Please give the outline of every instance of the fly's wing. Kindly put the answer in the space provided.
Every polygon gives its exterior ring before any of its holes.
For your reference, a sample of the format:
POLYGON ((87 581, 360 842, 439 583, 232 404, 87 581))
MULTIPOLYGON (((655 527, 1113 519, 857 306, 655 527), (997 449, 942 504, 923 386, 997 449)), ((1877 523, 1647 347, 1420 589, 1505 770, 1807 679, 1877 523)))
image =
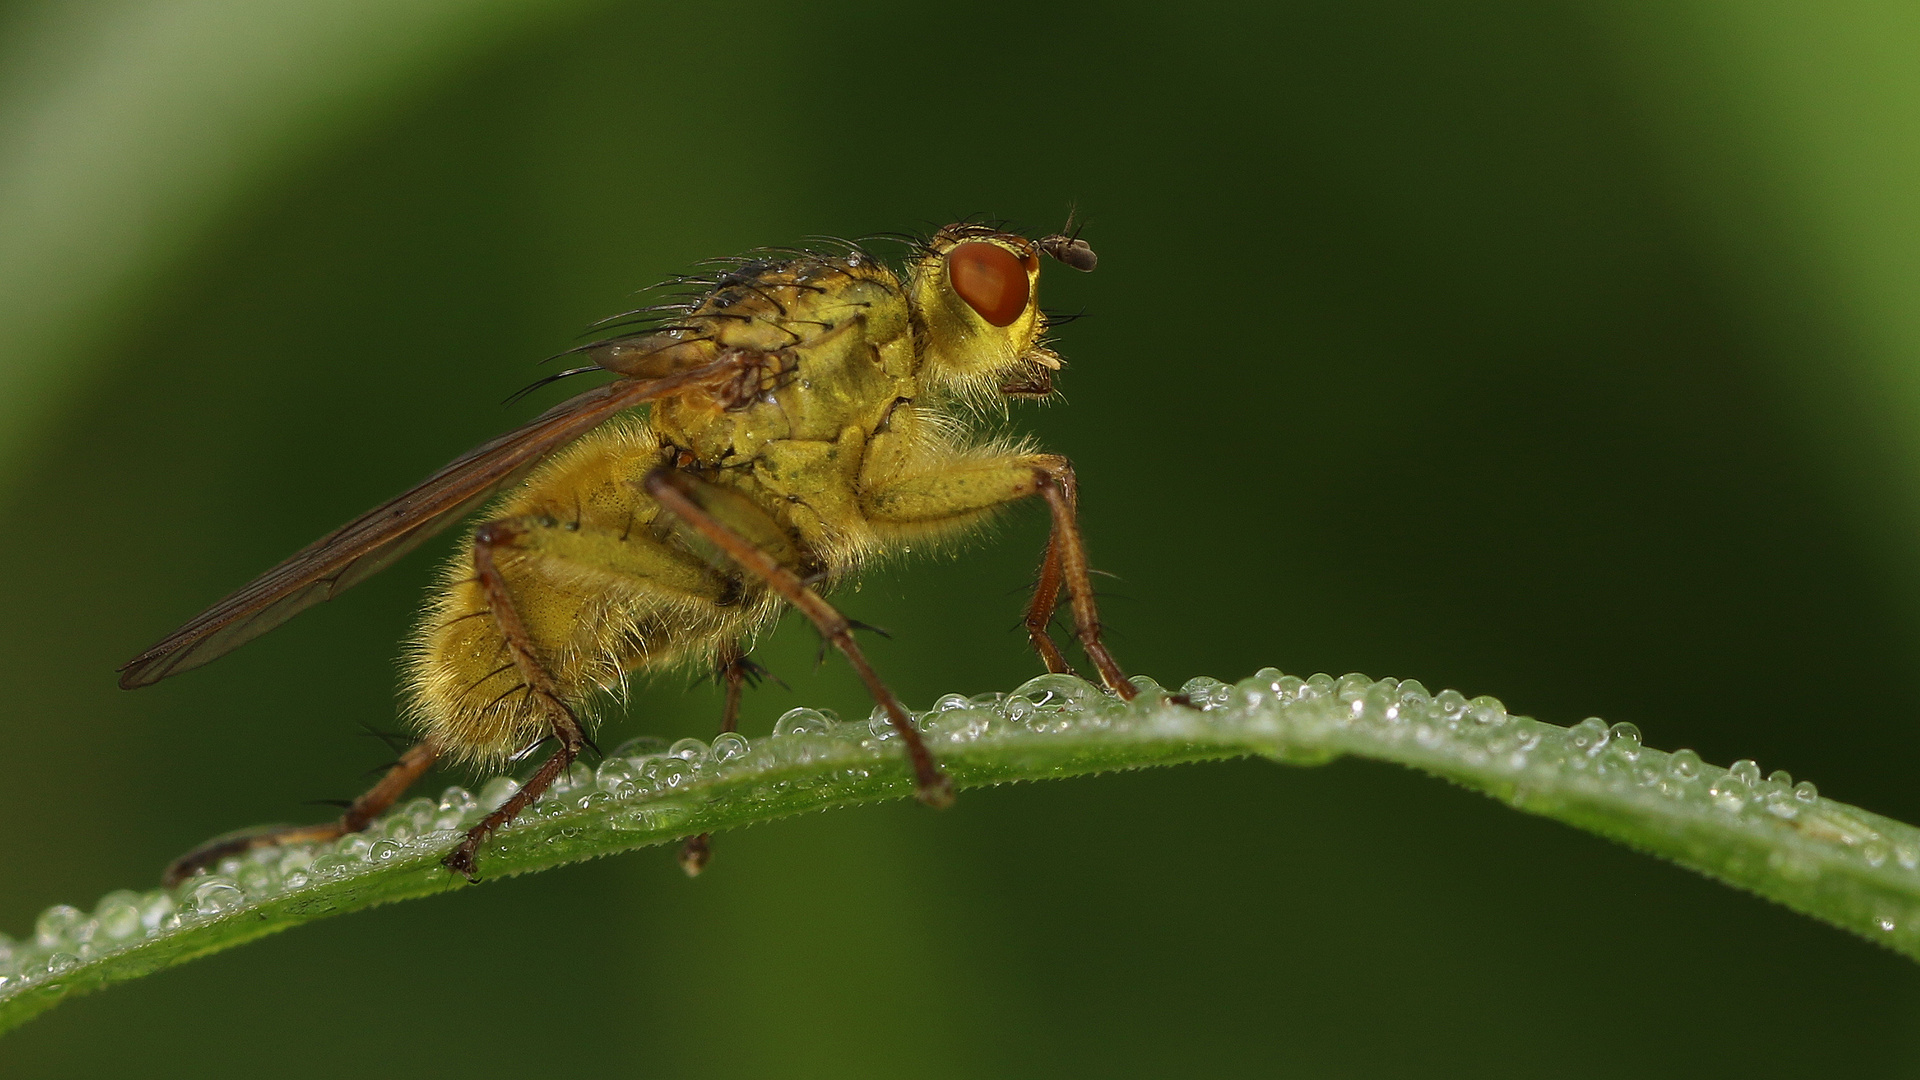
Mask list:
POLYGON ((313 543, 203 613, 120 669, 120 686, 129 690, 211 661, 369 577, 470 512, 499 489, 521 477, 540 460, 625 409, 693 388, 718 385, 737 376, 750 357, 731 353, 701 366, 659 378, 623 378, 565 401, 519 429, 488 442, 448 464, 419 485, 313 543))

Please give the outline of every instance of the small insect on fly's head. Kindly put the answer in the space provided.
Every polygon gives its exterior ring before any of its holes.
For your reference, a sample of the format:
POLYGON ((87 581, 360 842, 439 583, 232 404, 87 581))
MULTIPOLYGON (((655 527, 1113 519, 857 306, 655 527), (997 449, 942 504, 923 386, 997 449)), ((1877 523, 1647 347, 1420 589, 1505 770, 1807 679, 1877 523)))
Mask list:
POLYGON ((1063 366, 1059 357, 1041 343, 1047 320, 1036 304, 1042 253, 1082 272, 1093 270, 1098 260, 1088 244, 1076 236, 1049 236, 1037 241, 982 224, 960 223, 943 228, 931 238, 912 267, 909 296, 919 323, 926 329, 921 368, 929 384, 965 399, 982 400, 1010 397, 1045 397, 1052 393, 1051 373, 1063 366))

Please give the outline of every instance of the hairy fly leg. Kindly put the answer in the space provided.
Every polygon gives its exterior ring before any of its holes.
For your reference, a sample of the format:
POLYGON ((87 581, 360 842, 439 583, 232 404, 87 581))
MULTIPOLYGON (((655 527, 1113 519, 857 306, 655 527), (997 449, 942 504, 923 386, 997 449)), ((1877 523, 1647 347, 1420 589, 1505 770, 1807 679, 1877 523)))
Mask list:
POLYGON ((217 864, 221 859, 261 848, 300 843, 326 842, 364 829, 403 795, 436 760, 439 752, 430 741, 423 741, 408 749, 374 786, 353 801, 337 821, 320 825, 277 828, 242 834, 207 843, 173 861, 163 872, 163 883, 170 889, 202 869, 217 864))
POLYGON ((761 580, 813 622, 822 636, 835 645, 848 659, 903 740, 916 775, 916 797, 926 804, 942 808, 953 801, 952 782, 937 766, 900 701, 878 677, 853 638, 853 624, 808 586, 799 575, 760 545, 755 544, 703 504, 703 500, 719 493, 689 474, 671 468, 658 468, 647 474, 642 483, 648 494, 748 573, 761 580))
POLYGON ((475 530, 473 560, 476 577, 486 595, 492 619, 504 639, 515 669, 545 716, 558 747, 514 795, 480 821, 442 861, 442 865, 472 881, 477 881, 477 850, 491 834, 509 822, 541 796, 587 745, 586 735, 572 707, 565 701, 551 673, 539 657, 496 559, 500 550, 512 545, 528 531, 524 523, 509 520, 490 522, 475 530))
POLYGON ((1025 454, 988 457, 968 457, 894 479, 864 494, 862 507, 871 522, 939 531, 943 525, 961 525, 994 508, 1036 494, 1047 502, 1053 523, 1036 590, 1024 620, 1030 639, 1051 672, 1071 670, 1047 631, 1062 586, 1067 590, 1078 640, 1106 686, 1124 700, 1132 700, 1138 693, 1103 643, 1084 541, 1077 519, 1077 491, 1071 463, 1059 455, 1025 454))
MULTIPOLYGON (((720 733, 736 732, 744 685, 758 668, 747 656, 745 647, 737 641, 724 647, 717 666, 717 675, 724 688, 724 703, 720 733)), ((678 855, 679 865, 689 877, 699 876, 711 859, 710 833, 703 833, 686 840, 678 855)))
MULTIPOLYGON (((615 663, 645 662, 647 648, 694 648, 702 638, 737 639, 741 619, 751 617, 738 602, 737 587, 690 552, 660 540, 645 523, 650 509, 636 506, 634 515, 564 517, 534 513, 492 522, 476 530, 472 559, 478 595, 473 609, 453 608, 444 629, 459 635, 483 615, 497 634, 480 644, 506 652, 504 665, 489 657, 473 662, 476 678, 456 680, 435 701, 429 731, 442 731, 445 741, 467 745, 554 738, 557 749, 514 796, 475 827, 445 861, 449 868, 471 877, 478 846, 538 798, 589 744, 576 708, 606 684, 615 663), (679 623, 673 635, 658 635, 663 612, 679 623), (639 648, 631 659, 612 653, 639 648), (598 665, 581 661, 583 656, 602 659, 598 665)), ((442 643, 454 651, 473 651, 474 641, 456 638, 442 643)))

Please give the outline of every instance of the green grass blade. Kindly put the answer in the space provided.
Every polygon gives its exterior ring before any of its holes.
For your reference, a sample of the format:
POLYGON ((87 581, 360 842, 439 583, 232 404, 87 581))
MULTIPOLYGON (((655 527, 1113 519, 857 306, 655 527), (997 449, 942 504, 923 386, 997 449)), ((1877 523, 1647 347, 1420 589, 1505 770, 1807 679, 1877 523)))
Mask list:
MULTIPOLYGON (((1762 779, 1750 761, 1725 769, 1704 764, 1691 752, 1646 749, 1633 726, 1588 720, 1568 729, 1508 714, 1496 699, 1427 692, 1418 682, 1318 675, 1307 681, 1268 669, 1234 686, 1199 678, 1184 688, 1194 705, 1173 704, 1151 683, 1138 703, 1126 706, 1069 676, 1043 676, 1004 696, 944 698, 919 720, 929 742, 960 788, 1245 756, 1304 766, 1350 755, 1410 766, 1479 790, 1524 811, 1560 820, 1669 859, 1920 959, 1920 830, 1825 798, 1781 773, 1762 779)), ((47 910, 28 941, 0 940, 0 1031, 66 999, 315 919, 467 886, 437 865, 458 834, 511 790, 498 778, 477 798, 460 789, 403 804, 369 831, 326 846, 267 850, 167 891, 110 893, 89 914, 64 905, 47 910)), ((500 878, 799 813, 911 796, 910 772, 884 723, 846 722, 803 708, 783 716, 769 739, 723 736, 711 747, 692 739, 650 752, 622 747, 593 770, 581 765, 483 852, 482 872, 500 878)))

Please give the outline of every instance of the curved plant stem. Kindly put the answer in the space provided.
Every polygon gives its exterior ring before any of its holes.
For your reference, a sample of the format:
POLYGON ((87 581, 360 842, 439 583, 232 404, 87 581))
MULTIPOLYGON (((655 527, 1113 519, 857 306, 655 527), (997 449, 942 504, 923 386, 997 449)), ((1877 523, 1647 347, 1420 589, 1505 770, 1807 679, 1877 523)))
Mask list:
MULTIPOLYGON (((1589 720, 1568 729, 1508 714, 1495 699, 1428 693, 1418 682, 1318 675, 1306 681, 1268 669, 1236 685, 1194 679, 1181 703, 1143 679, 1141 700, 1126 706, 1069 676, 1041 676, 1008 695, 944 698, 918 718, 930 744, 960 788, 1245 756, 1304 766, 1351 755, 1407 765, 1476 789, 1527 812, 1557 819, 1664 857, 1920 959, 1920 830, 1829 800, 1779 772, 1763 780, 1750 761, 1725 769, 1703 764, 1693 752, 1645 749, 1632 726, 1589 720)), ((510 793, 511 781, 496 778, 477 798, 458 788, 402 805, 367 832, 326 846, 267 850, 167 891, 110 893, 89 914, 64 905, 47 910, 28 941, 0 940, 0 1031, 65 999, 319 918, 468 886, 437 863, 462 829, 510 793)), ((617 751, 593 771, 581 765, 483 852, 482 872, 494 879, 809 811, 911 797, 914 784, 886 724, 844 723, 802 708, 781 718, 772 737, 755 741, 724 735, 711 747, 691 739, 654 754, 617 751)))

